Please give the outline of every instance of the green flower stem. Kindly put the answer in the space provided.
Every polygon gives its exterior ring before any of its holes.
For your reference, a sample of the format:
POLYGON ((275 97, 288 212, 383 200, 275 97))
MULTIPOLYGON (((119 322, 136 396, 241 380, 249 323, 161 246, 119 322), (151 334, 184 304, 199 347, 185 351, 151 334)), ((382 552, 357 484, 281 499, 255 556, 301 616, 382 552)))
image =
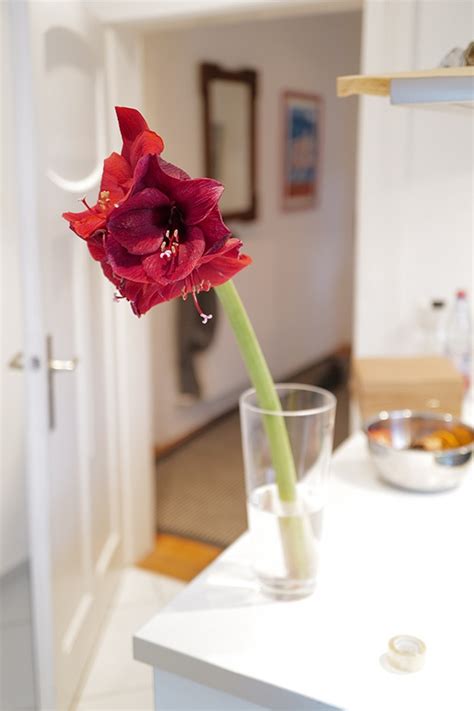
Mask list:
MULTIPOLYGON (((296 514, 291 516, 291 504, 297 502, 296 473, 293 455, 284 417, 272 416, 263 417, 270 448, 279 495, 282 502, 287 505, 290 515, 281 519, 280 529, 286 564, 290 576, 301 578, 312 574, 314 567, 313 555, 309 537, 311 534, 307 517, 296 514)), ((257 394, 259 404, 262 409, 276 412, 281 411, 281 404, 268 366, 247 313, 233 282, 231 280, 215 288, 233 330, 249 375, 257 394)))

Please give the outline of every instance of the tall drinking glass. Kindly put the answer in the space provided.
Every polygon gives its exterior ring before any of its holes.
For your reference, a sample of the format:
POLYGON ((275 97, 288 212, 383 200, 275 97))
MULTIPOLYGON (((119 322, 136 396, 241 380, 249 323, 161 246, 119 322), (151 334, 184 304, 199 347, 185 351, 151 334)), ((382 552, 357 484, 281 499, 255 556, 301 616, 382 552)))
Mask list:
POLYGON ((315 588, 319 565, 322 518, 327 495, 330 458, 332 449, 336 399, 330 392, 317 387, 299 384, 276 385, 281 405, 279 412, 265 410, 259 407, 255 389, 248 390, 240 397, 240 411, 246 482, 248 519, 252 544, 254 570, 265 593, 277 598, 298 598, 310 594, 315 588), (273 465, 267 432, 272 418, 284 418, 294 462, 294 485, 292 494, 288 496, 288 486, 281 489, 273 465))

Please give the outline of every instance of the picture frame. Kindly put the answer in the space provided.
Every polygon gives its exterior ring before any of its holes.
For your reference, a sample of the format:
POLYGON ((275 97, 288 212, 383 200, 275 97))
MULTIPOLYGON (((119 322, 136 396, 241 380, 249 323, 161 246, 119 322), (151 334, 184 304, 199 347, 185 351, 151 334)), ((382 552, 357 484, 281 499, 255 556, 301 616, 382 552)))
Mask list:
POLYGON ((319 203, 321 188, 321 147, 323 124, 323 101, 320 95, 288 90, 283 93, 282 101, 283 109, 283 162, 282 207, 285 211, 314 208, 319 203))

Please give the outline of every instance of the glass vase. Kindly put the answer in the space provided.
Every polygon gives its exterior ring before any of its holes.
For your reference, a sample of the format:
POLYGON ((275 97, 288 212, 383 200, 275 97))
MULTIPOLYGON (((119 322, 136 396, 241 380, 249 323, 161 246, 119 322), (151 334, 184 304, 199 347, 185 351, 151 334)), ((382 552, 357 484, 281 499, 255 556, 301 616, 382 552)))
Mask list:
POLYGON ((317 387, 300 384, 281 384, 276 386, 282 408, 279 412, 265 410, 259 407, 255 390, 249 389, 240 397, 240 412, 246 483, 248 520, 253 554, 253 568, 264 593, 277 598, 299 598, 311 594, 315 588, 319 566, 323 510, 327 496, 329 469, 333 440, 336 399, 330 392, 317 387), (268 433, 272 426, 272 418, 284 418, 294 462, 292 475, 295 479, 291 495, 281 485, 275 472, 268 433))

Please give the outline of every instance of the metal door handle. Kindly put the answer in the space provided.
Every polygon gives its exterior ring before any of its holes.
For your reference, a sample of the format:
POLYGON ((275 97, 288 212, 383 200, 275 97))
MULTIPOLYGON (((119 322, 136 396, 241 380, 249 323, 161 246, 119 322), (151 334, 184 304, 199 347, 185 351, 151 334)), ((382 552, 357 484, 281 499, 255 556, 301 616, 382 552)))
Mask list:
MULTIPOLYGON (((50 358, 48 362, 48 369, 51 371, 63 371, 70 372, 75 370, 79 360, 75 358, 68 360, 62 360, 50 358)), ((24 370, 26 366, 25 367, 24 357, 22 352, 17 352, 8 363, 8 368, 19 370, 24 370)), ((39 365, 39 359, 35 357, 32 360, 33 367, 37 368, 39 365)))
POLYGON ((70 360, 64 360, 52 359, 50 358, 48 362, 48 369, 55 372, 59 371, 63 371, 70 372, 75 370, 78 363, 78 359, 74 358, 70 360))
MULTIPOLYGON (((77 358, 63 360, 54 358, 52 354, 52 337, 48 334, 46 343, 47 361, 48 409, 49 427, 52 431, 55 426, 54 384, 54 374, 58 372, 71 372, 76 369, 78 362, 77 358)), ((23 352, 17 352, 8 363, 9 367, 16 370, 25 370, 27 366, 25 363, 23 352)), ((36 369, 40 367, 40 361, 37 356, 33 356, 30 360, 30 367, 36 369)))

